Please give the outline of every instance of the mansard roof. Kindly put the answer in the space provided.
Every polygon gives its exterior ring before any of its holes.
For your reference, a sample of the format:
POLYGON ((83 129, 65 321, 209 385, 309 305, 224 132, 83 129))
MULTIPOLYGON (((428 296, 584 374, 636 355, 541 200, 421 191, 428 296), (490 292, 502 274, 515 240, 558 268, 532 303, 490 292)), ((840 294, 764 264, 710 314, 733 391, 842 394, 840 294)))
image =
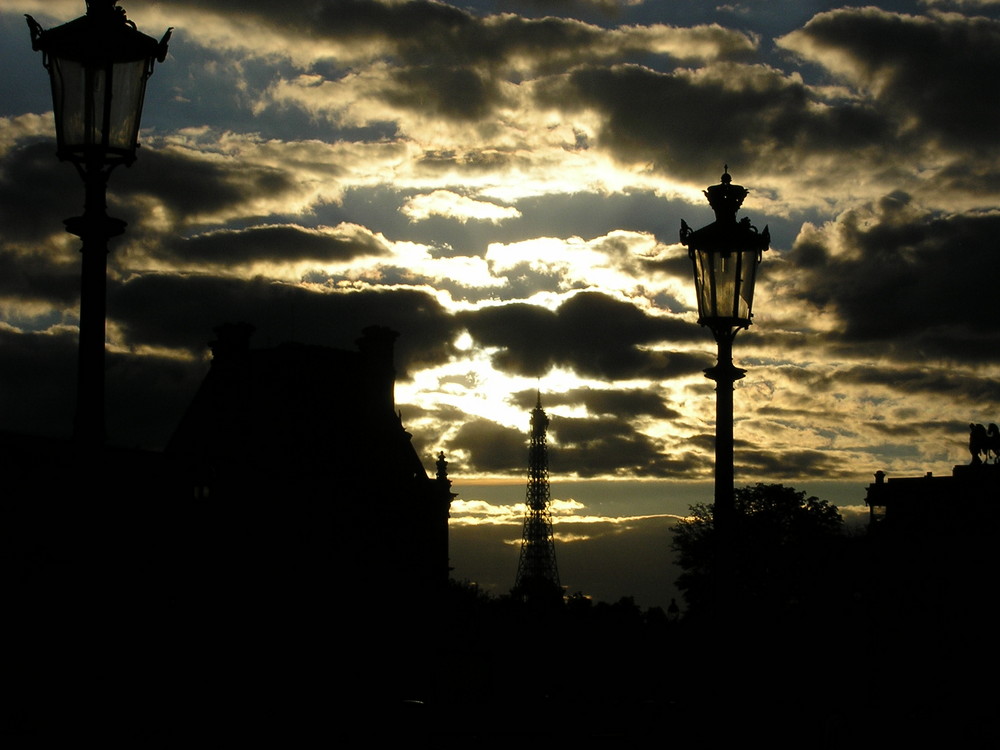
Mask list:
POLYGON ((217 327, 211 367, 167 447, 167 453, 249 463, 279 461, 284 465, 314 465, 320 460, 331 470, 380 465, 427 476, 395 411, 393 394, 395 378, 392 345, 397 333, 381 327, 366 328, 356 351, 290 342, 262 349, 250 348, 251 327, 244 324, 217 327))

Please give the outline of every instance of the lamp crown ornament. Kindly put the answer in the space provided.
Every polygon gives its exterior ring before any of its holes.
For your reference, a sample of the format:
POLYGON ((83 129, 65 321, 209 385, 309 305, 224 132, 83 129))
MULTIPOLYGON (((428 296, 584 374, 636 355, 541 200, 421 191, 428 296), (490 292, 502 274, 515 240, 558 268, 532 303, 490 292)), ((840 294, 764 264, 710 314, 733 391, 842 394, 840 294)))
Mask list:
POLYGON ((116 4, 116 0, 85 0, 88 14, 92 13, 109 12, 113 10, 117 10, 124 14, 124 10, 116 4))
POLYGON ((740 185, 732 184, 732 178, 728 171, 728 165, 725 165, 723 174, 720 179, 720 184, 712 186, 703 191, 715 213, 717 221, 736 222, 736 214, 750 190, 740 185))
POLYGON ((85 0, 87 11, 87 16, 91 18, 106 17, 115 16, 120 22, 134 26, 131 22, 127 20, 125 11, 121 6, 117 5, 116 0, 85 0))

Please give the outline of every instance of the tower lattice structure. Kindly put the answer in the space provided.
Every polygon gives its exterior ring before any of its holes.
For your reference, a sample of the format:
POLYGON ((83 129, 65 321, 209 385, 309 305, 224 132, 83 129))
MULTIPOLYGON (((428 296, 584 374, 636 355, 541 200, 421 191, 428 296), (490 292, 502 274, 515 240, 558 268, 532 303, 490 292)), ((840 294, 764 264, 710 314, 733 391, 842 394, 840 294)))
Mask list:
POLYGON ((526 498, 526 507, 520 555, 515 583, 512 593, 526 600, 558 600, 563 596, 556 561, 551 513, 546 436, 549 419, 542 408, 539 392, 537 403, 531 414, 531 431, 529 447, 529 474, 526 498))

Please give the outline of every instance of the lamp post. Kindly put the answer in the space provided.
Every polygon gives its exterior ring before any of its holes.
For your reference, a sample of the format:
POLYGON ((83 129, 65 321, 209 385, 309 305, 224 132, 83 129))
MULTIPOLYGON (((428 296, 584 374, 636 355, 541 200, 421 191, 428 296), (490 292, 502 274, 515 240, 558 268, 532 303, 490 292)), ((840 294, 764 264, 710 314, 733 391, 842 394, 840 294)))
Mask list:
POLYGON ((77 400, 73 438, 92 449, 103 446, 105 436, 104 413, 104 379, 106 292, 108 240, 123 233, 126 222, 106 215, 106 190, 109 174, 117 165, 131 165, 136 157, 138 131, 146 85, 155 61, 164 62, 171 29, 158 41, 140 32, 113 0, 86 0, 87 15, 46 31, 30 16, 26 16, 34 50, 43 52, 43 64, 50 76, 59 160, 72 162, 85 184, 84 215, 65 220, 66 230, 82 239, 81 294, 79 324, 77 400))
POLYGON ((733 184, 727 166, 719 184, 706 189, 705 194, 716 216, 715 222, 695 231, 681 220, 680 241, 687 247, 693 266, 700 325, 709 327, 718 345, 717 365, 704 371, 707 378, 716 381, 717 403, 716 407, 715 484, 714 522, 719 548, 719 564, 723 571, 720 582, 722 586, 728 585, 730 568, 726 563, 730 549, 735 512, 733 454, 733 389, 735 381, 744 377, 745 370, 735 367, 732 360, 732 344, 738 331, 751 325, 753 299, 757 267, 770 241, 768 227, 759 233, 746 217, 737 222, 736 215, 749 191, 742 186, 733 184))

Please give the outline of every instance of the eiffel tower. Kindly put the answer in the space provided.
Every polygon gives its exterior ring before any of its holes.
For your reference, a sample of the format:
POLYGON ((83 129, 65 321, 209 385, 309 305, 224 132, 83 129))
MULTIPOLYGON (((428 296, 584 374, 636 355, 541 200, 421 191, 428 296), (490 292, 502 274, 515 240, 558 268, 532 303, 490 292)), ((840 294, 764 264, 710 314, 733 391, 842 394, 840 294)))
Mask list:
POLYGON ((529 447, 529 476, 527 488, 526 507, 519 562, 512 596, 527 602, 560 602, 563 594, 556 563, 551 514, 549 509, 550 497, 546 435, 549 419, 542 409, 539 392, 536 406, 531 414, 531 433, 529 447))

